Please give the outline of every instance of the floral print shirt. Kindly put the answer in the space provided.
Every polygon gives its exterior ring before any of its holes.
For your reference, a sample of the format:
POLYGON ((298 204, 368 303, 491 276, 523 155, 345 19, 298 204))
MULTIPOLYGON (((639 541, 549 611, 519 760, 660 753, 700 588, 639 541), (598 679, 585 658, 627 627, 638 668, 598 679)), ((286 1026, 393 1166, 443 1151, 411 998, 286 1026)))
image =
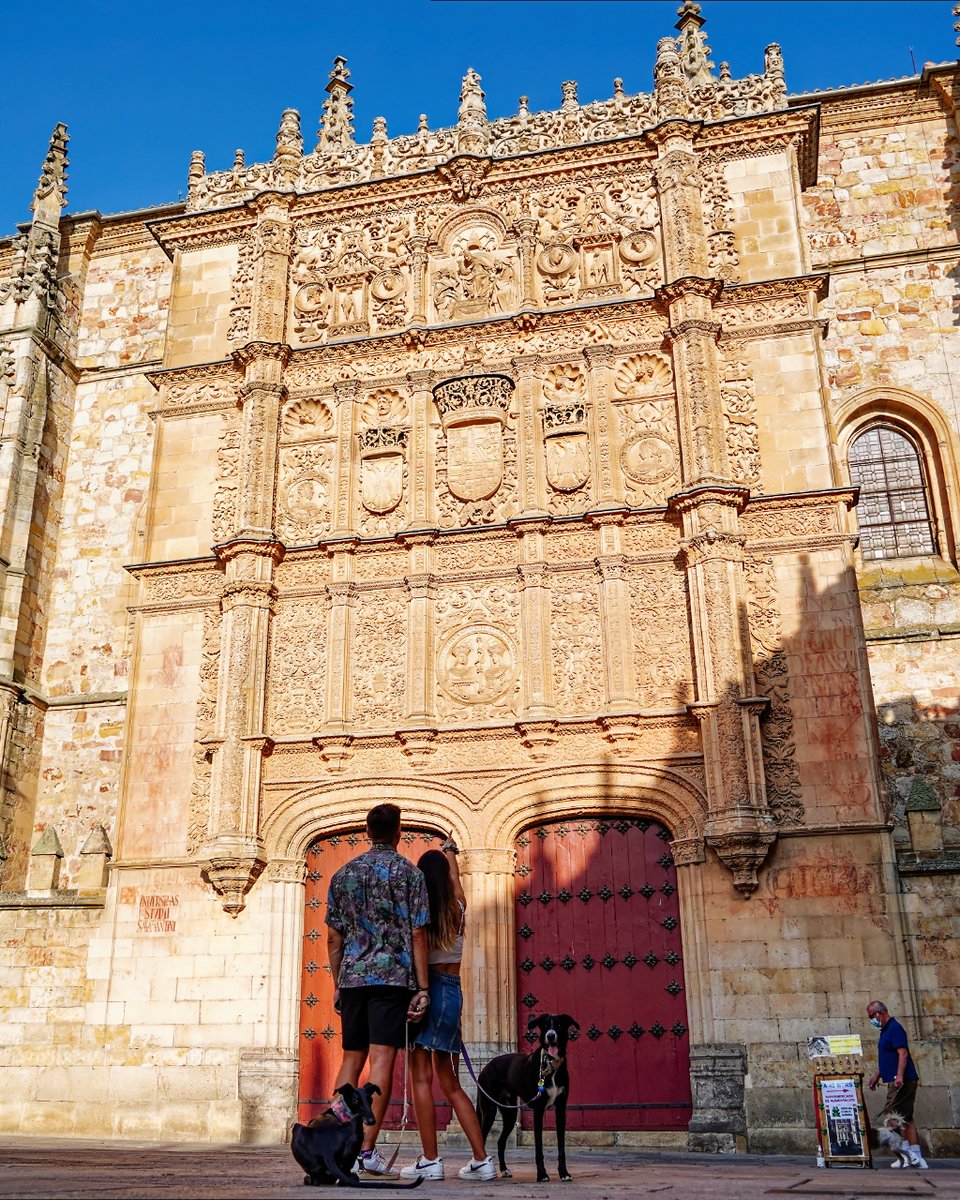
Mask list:
POLYGON ((415 989, 416 981, 412 952, 412 930, 428 924, 429 906, 423 873, 391 846, 376 843, 370 850, 355 857, 334 874, 329 887, 326 923, 343 936, 343 956, 337 986, 342 987, 389 985, 415 989))

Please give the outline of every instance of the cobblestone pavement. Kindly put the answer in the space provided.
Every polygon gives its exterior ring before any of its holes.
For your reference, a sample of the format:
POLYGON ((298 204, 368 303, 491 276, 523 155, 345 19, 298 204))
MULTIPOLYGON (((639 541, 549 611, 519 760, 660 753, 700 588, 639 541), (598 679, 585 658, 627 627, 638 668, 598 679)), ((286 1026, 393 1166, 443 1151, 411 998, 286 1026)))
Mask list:
MULTIPOLYGON (((960 1160, 932 1162, 930 1171, 891 1172, 882 1158, 875 1170, 817 1170, 809 1159, 749 1156, 718 1157, 577 1149, 568 1156, 573 1183, 535 1184, 532 1150, 514 1150, 511 1155, 514 1178, 483 1184, 460 1182, 455 1173, 467 1158, 463 1151, 446 1155, 447 1181, 420 1186, 416 1200, 441 1200, 473 1194, 499 1200, 531 1200, 561 1193, 564 1200, 618 1200, 654 1196, 661 1200, 751 1200, 755 1197, 837 1197, 846 1200, 926 1198, 930 1200, 960 1200, 960 1160)), ((0 1137, 0 1196, 29 1200, 104 1200, 159 1197, 222 1200, 238 1197, 311 1200, 329 1193, 332 1189, 305 1189, 301 1174, 285 1146, 198 1145, 193 1143, 118 1142, 0 1137)), ((390 1188, 384 1195, 399 1197, 401 1193, 390 1188)))

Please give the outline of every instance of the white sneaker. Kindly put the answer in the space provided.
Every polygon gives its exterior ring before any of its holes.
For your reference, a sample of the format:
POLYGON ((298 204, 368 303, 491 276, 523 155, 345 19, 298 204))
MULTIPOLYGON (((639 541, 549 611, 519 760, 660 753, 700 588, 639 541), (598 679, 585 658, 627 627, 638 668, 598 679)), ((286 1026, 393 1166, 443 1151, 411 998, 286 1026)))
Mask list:
POLYGON ((431 1181, 442 1181, 444 1177, 444 1169, 442 1159, 428 1160, 421 1155, 415 1162, 402 1168, 399 1174, 401 1179, 421 1179, 431 1181))
POLYGON ((382 1176, 395 1176, 396 1172, 391 1169, 375 1146, 372 1150, 362 1152, 360 1158, 360 1165, 361 1171, 369 1175, 382 1176))
POLYGON ((489 1156, 482 1161, 472 1160, 464 1167, 459 1170, 458 1174, 461 1179, 486 1182, 495 1179, 497 1174, 493 1159, 489 1156))
POLYGON ((927 1163, 922 1155, 911 1152, 910 1156, 911 1160, 911 1166, 922 1169, 929 1169, 927 1163))

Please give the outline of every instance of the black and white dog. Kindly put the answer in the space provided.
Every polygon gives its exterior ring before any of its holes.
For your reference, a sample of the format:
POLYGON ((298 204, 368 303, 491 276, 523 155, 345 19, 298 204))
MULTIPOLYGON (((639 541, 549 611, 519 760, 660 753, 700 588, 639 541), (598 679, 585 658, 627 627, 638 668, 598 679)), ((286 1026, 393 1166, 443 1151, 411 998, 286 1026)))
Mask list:
POLYGON ((336 1098, 330 1108, 306 1125, 295 1123, 292 1130, 291 1149, 294 1158, 305 1172, 304 1184, 312 1186, 339 1184, 367 1189, 416 1188, 423 1182, 422 1178, 408 1184, 360 1181, 353 1168, 362 1146, 364 1125, 374 1125, 375 1119, 371 1105, 372 1095, 380 1095, 380 1088, 368 1082, 359 1089, 345 1083, 335 1091, 336 1098))
POLYGON ((558 1152, 558 1172, 561 1180, 570 1181, 565 1162, 565 1116, 570 1084, 567 1060, 567 1044, 571 1028, 579 1029, 579 1023, 568 1014, 546 1014, 529 1019, 528 1029, 538 1028, 540 1034, 538 1044, 531 1052, 500 1055, 488 1062, 479 1073, 476 1109, 485 1141, 499 1109, 503 1126, 497 1144, 500 1173, 504 1178, 512 1175, 505 1162, 506 1141, 515 1126, 520 1105, 528 1107, 533 1111, 537 1183, 550 1181, 544 1164, 543 1141, 544 1112, 552 1107, 555 1111, 558 1152))

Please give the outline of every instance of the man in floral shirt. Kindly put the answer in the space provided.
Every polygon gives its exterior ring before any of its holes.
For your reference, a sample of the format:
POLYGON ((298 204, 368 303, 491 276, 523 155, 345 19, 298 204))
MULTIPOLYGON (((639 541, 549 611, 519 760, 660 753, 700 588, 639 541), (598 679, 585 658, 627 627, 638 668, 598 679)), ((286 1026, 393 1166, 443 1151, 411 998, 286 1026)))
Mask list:
POLYGON ((387 1174, 387 1165, 374 1146, 390 1097, 396 1051, 405 1045, 406 1021, 423 1015, 430 1000, 424 984, 428 977, 426 930, 430 912, 423 873, 398 853, 401 811, 394 804, 381 804, 367 813, 367 831, 373 846, 344 865, 331 879, 326 919, 329 963, 335 986, 334 1003, 341 1016, 343 1059, 335 1087, 347 1082, 357 1087, 362 1069, 369 1058, 370 1081, 382 1090, 372 1103, 377 1124, 365 1127, 361 1169, 376 1175, 387 1174))

